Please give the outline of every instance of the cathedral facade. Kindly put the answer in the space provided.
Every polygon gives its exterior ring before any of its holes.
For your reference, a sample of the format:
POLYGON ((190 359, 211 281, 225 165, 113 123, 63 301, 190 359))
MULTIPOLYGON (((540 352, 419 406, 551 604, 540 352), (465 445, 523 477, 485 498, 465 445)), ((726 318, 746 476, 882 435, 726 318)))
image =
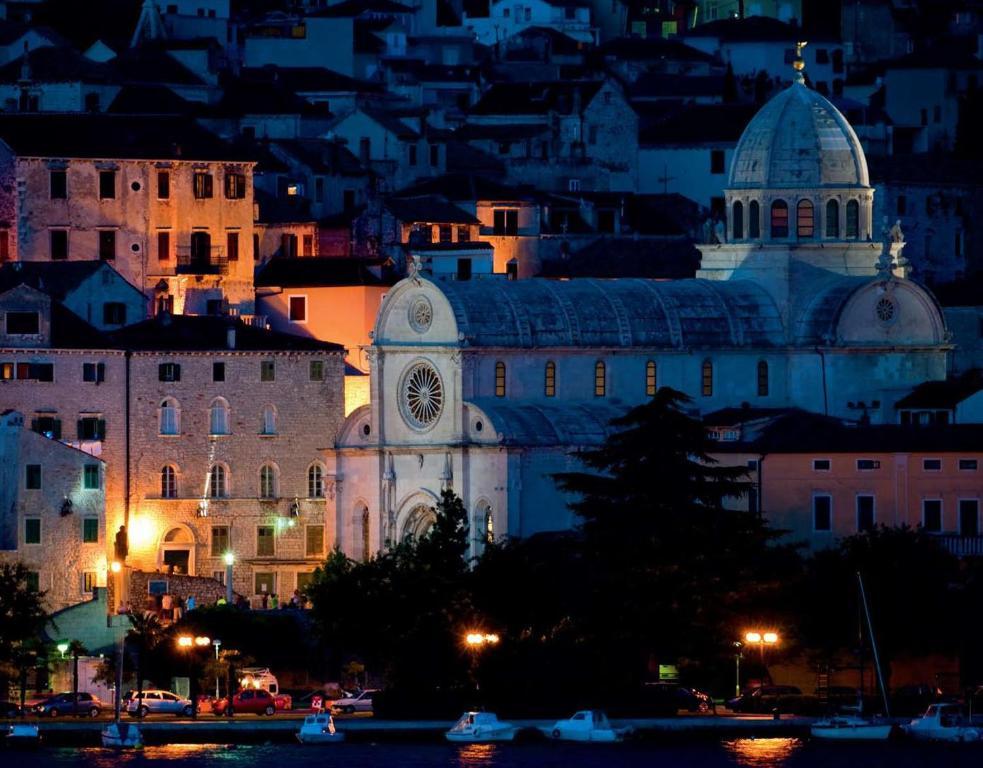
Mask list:
POLYGON ((350 556, 362 557, 402 537, 426 532, 441 488, 453 487, 470 511, 474 554, 492 538, 568 528, 575 522, 551 476, 577 467, 576 451, 603 442, 611 419, 651 397, 659 386, 670 386, 691 396, 694 413, 735 406, 800 409, 846 418, 893 421, 894 402, 921 382, 945 378, 949 347, 942 312, 930 292, 907 278, 900 225, 875 234, 872 218, 873 193, 861 144, 841 113, 799 77, 765 106, 748 126, 736 150, 726 190, 727 218, 705 246, 697 279, 672 281, 621 279, 435 281, 414 273, 388 292, 376 322, 371 349, 371 402, 349 415, 336 443, 338 543, 350 556))

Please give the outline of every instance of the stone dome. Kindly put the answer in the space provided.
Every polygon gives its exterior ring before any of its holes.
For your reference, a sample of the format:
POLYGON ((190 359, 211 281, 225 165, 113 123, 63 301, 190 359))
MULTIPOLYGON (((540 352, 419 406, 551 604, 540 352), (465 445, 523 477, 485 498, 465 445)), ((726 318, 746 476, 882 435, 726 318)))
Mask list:
POLYGON ((859 140, 846 119, 828 100, 799 80, 772 98, 753 118, 743 133, 734 153, 728 185, 730 189, 792 189, 834 187, 870 187, 865 156, 859 140))

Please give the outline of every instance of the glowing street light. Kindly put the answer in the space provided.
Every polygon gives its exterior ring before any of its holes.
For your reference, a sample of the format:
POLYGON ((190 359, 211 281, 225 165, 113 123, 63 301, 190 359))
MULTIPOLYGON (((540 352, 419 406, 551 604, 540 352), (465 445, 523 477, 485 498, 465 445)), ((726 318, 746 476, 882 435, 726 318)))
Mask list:
POLYGON ((771 631, 750 630, 745 633, 744 639, 748 645, 758 645, 762 663, 764 662, 764 650, 766 646, 773 646, 778 644, 780 639, 777 632, 771 631))
MULTIPOLYGON (((211 637, 203 636, 180 635, 177 639, 177 643, 179 650, 185 650, 190 651, 195 648, 209 648, 212 643, 211 637)), ((194 667, 194 653, 188 653, 189 671, 189 697, 192 703, 191 707, 193 719, 197 719, 198 704, 197 689, 197 678, 194 667)))
POLYGON ((56 648, 60 653, 63 659, 65 655, 69 648, 69 643, 65 642, 62 642, 57 644, 56 648))
POLYGON ((493 633, 479 633, 473 632, 466 635, 465 639, 467 644, 473 648, 478 649, 486 645, 494 645, 499 643, 500 639, 498 635, 493 633))
POLYGON ((114 560, 111 564, 110 568, 113 573, 120 573, 122 566, 118 560, 114 560))

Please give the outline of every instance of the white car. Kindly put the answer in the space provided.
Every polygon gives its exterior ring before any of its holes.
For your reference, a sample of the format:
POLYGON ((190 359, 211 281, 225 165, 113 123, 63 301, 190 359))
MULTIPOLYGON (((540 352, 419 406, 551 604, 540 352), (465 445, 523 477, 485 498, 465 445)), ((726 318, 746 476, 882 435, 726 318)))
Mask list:
POLYGON ((144 717, 149 714, 171 714, 188 717, 192 716, 192 702, 188 699, 182 698, 168 691, 154 690, 145 690, 140 699, 133 697, 127 706, 127 713, 135 717, 144 717))
POLYGON ((373 710, 372 697, 378 691, 374 689, 368 689, 357 694, 348 696, 335 700, 331 706, 332 713, 352 714, 358 712, 367 712, 371 714, 373 710))

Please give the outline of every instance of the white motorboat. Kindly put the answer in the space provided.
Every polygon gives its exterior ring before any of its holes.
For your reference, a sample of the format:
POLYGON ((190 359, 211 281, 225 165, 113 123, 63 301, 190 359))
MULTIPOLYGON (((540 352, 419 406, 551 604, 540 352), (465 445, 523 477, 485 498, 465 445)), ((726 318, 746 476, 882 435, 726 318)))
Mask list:
POLYGON ((514 739, 517 729, 514 725, 498 720, 497 715, 493 713, 472 711, 464 713, 451 729, 446 732, 445 736, 448 741, 456 742, 477 743, 510 741, 514 739))
POLYGON ((910 724, 904 727, 904 731, 912 737, 919 740, 953 742, 972 742, 979 741, 981 737, 980 729, 972 725, 970 721, 964 717, 960 705, 949 703, 939 703, 930 705, 922 716, 913 720, 910 724))
POLYGON ((575 713, 570 719, 557 721, 553 726, 550 732, 552 738, 558 740, 584 742, 611 743, 623 740, 629 729, 623 728, 614 728, 603 711, 595 710, 585 710, 575 713))
POLYGON ((343 742, 346 734, 336 731, 332 716, 328 712, 306 716, 299 731, 296 735, 299 742, 303 744, 318 744, 343 742))
POLYGON ((40 741, 40 734, 38 725, 34 724, 20 723, 14 723, 9 726, 5 739, 7 744, 21 746, 29 746, 38 744, 40 741))
POLYGON ((865 741, 884 740, 888 739, 892 731, 892 724, 868 719, 854 715, 836 715, 816 721, 811 727, 811 734, 814 738, 825 740, 865 741))
POLYGON ((116 721, 107 725, 101 732, 101 739, 103 747, 119 749, 141 749, 143 745, 142 734, 136 725, 129 723, 116 721))

